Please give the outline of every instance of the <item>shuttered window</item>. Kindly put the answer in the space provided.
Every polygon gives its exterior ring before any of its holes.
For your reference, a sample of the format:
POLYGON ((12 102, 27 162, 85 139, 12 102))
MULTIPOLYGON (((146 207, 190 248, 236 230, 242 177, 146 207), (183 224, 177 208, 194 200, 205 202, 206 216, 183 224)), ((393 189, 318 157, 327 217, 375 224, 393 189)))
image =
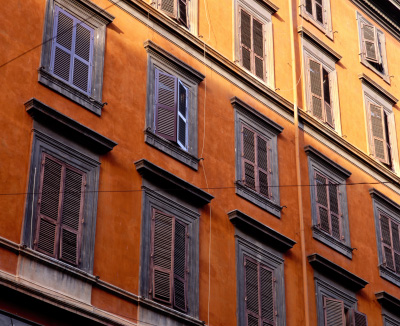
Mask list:
POLYGON ((244 258, 245 274, 244 276, 245 280, 245 298, 246 320, 247 326, 271 326, 275 325, 275 304, 274 281, 273 271, 256 261, 245 256, 244 258))
POLYGON ((267 139, 246 126, 242 125, 242 169, 243 181, 246 186, 271 199, 272 194, 269 188, 271 178, 270 155, 271 152, 270 143, 267 139))
POLYGON ((344 240, 342 229, 342 216, 340 210, 340 194, 338 184, 321 174, 316 172, 315 174, 316 202, 318 221, 318 227, 322 230, 338 240, 344 240))
POLYGON ((325 69, 321 63, 315 60, 308 58, 309 83, 310 101, 310 106, 313 116, 317 118, 330 126, 330 127, 335 128, 333 108, 331 101, 331 93, 332 81, 331 74, 325 69))
POLYGON ((176 309, 187 312, 187 275, 188 245, 187 226, 179 221, 173 216, 155 209, 153 209, 152 224, 151 259, 151 270, 152 288, 151 290, 153 299, 160 301, 171 306, 176 309))
POLYGON ((187 87, 176 77, 156 69, 155 88, 155 133, 160 136, 166 139, 176 143, 182 148, 188 150, 188 100, 189 92, 187 87))
POLYGON ((164 13, 170 17, 174 19, 176 19, 183 25, 187 27, 189 27, 188 13, 188 1, 190 0, 159 0, 159 3, 158 8, 164 13))
POLYGON ((265 45, 265 24, 253 16, 242 8, 239 8, 239 21, 240 53, 240 59, 241 65, 261 79, 266 81, 265 45))
POLYGON ((345 308, 343 301, 327 297, 323 297, 324 321, 324 326, 368 326, 367 319, 366 315, 352 308, 349 309, 345 308))
POLYGON ((40 191, 37 209, 38 216, 35 241, 34 245, 35 249, 50 256, 64 261, 74 265, 78 265, 81 242, 83 215, 84 192, 86 181, 86 176, 83 172, 76 169, 47 154, 43 154, 42 158, 40 186, 40 191))
POLYGON ((384 111, 383 107, 369 102, 368 104, 369 110, 370 136, 371 140, 370 142, 371 152, 374 157, 383 163, 391 166, 391 149, 389 136, 388 121, 387 113, 384 111))
POLYGON ((53 75, 59 78, 88 95, 91 95, 91 84, 92 66, 93 48, 94 30, 67 12, 56 6, 55 9, 52 45, 51 64, 50 68, 53 75))
POLYGON ((395 221, 386 215, 380 214, 380 224, 381 238, 383 257, 383 264, 388 268, 400 275, 400 223, 395 222, 395 221))
POLYGON ((325 24, 324 17, 324 6, 323 1, 325 0, 305 0, 305 9, 308 14, 316 21, 323 25, 325 24))
POLYGON ((361 31, 362 43, 363 47, 362 50, 365 57, 368 61, 372 62, 379 63, 378 42, 377 31, 375 27, 373 25, 367 24, 363 22, 361 25, 361 31))

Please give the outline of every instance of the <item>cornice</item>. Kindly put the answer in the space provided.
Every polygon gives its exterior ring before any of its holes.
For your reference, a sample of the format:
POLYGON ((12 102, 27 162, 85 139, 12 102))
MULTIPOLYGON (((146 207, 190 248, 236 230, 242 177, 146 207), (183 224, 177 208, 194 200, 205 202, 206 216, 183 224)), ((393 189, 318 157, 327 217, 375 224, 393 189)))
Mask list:
POLYGON ((376 92, 387 99, 392 105, 395 105, 398 101, 398 99, 393 95, 387 91, 377 83, 374 81, 369 77, 363 73, 362 73, 358 75, 359 79, 368 86, 372 88, 376 92))
POLYGON ((276 13, 279 9, 275 4, 268 0, 255 0, 262 5, 272 14, 276 13))
POLYGON ((391 295, 384 291, 379 292, 375 293, 377 300, 384 308, 393 312, 397 315, 400 316, 400 299, 391 295))
MULTIPOLYGON (((115 18, 115 17, 108 12, 107 13, 106 8, 103 9, 91 1, 89 0, 68 0, 72 3, 75 3, 76 6, 82 6, 86 7, 89 11, 96 15, 97 15, 103 20, 105 24, 108 24, 112 22, 115 18)), ((91 18, 93 17, 88 17, 91 18)))
POLYGON ((390 207, 390 209, 399 213, 400 213, 400 205, 376 189, 374 188, 369 189, 369 191, 372 198, 382 203, 386 206, 390 207))

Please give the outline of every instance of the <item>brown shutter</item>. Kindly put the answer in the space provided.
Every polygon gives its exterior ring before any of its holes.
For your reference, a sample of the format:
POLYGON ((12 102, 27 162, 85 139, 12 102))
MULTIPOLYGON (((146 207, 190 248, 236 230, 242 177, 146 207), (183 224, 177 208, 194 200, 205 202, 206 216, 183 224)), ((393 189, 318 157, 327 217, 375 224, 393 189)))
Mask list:
POLYGON ((324 297, 324 308, 325 326, 346 326, 345 324, 344 305, 343 301, 338 300, 330 298, 324 297))
POLYGON ((373 26, 362 22, 361 25, 361 32, 363 48, 363 52, 366 59, 373 62, 378 63, 377 44, 377 39, 376 28, 373 26))
POLYGON ((392 234, 392 238, 394 257, 394 261, 395 269, 398 274, 400 274, 400 229, 400 225, 392 220, 391 223, 392 234))
POLYGON ((381 240, 382 244, 383 258, 383 264, 387 267, 393 270, 395 269, 393 255, 391 236, 390 223, 390 219, 387 217, 381 214, 380 217, 381 240))
POLYGON ((247 326, 259 326, 260 312, 259 299, 260 295, 259 288, 259 283, 258 264, 254 261, 246 257, 244 258, 245 270, 245 294, 246 316, 247 326))
POLYGON ((46 154, 43 154, 42 159, 40 188, 39 192, 37 225, 35 245, 35 249, 48 255, 56 258, 57 254, 56 245, 59 231, 58 229, 62 200, 63 182, 62 177, 63 173, 62 169, 63 167, 62 163, 46 154))
POLYGON ((330 220, 329 216, 328 199, 328 179, 325 177, 315 172, 316 195, 316 205, 318 220, 319 227, 324 231, 331 234, 330 220))
POLYGON ((63 202, 62 207, 60 250, 60 259, 61 259, 73 264, 78 265, 81 242, 82 224, 83 215, 84 193, 86 181, 86 176, 78 170, 67 167, 65 170, 63 202))
POLYGON ((322 87, 322 68, 321 64, 309 58, 310 85, 312 114, 319 119, 323 121, 323 108, 322 87))
POLYGON ((329 205, 331 225, 331 235, 335 238, 339 240, 341 240, 342 239, 341 234, 342 234, 341 229, 341 222, 339 196, 339 192, 338 185, 330 181, 329 182, 329 188, 328 186, 329 194, 329 205))
POLYGON ((164 13, 172 18, 177 18, 177 11, 176 4, 177 0, 159 0, 160 2, 160 10, 164 13))
POLYGON ((275 310, 274 281, 273 272, 266 267, 260 264, 260 285, 261 313, 262 325, 264 326, 275 325, 274 321, 275 317, 275 310))
POLYGON ((244 184, 250 188, 255 189, 256 185, 256 162, 255 160, 256 156, 255 137, 255 133, 246 127, 242 126, 242 164, 244 184))
POLYGON ((367 320, 367 316, 363 313, 360 312, 353 309, 352 310, 352 316, 353 314, 352 322, 350 326, 368 326, 367 320))
POLYGON ((177 77, 167 74, 156 69, 156 82, 155 89, 156 87, 155 95, 156 103, 155 126, 155 133, 166 139, 176 142, 177 100, 177 77))
POLYGON ((388 163, 387 160, 387 152, 385 136, 384 132, 385 128, 384 123, 384 116, 383 107, 370 103, 369 104, 370 120, 372 145, 375 158, 378 159, 384 163, 388 163))
POLYGON ((170 304, 172 303, 172 273, 173 259, 174 237, 174 230, 175 226, 173 217, 155 209, 153 210, 152 225, 152 248, 151 252, 152 286, 153 298, 170 304))
POLYGON ((254 70, 254 74, 263 80, 265 80, 265 71, 264 48, 264 24, 253 18, 253 36, 254 70))
POLYGON ((188 18, 188 3, 186 3, 190 0, 178 0, 178 19, 184 26, 189 27, 188 18))
POLYGON ((257 185, 255 189, 263 195, 269 197, 269 188, 268 190, 270 176, 269 172, 270 166, 269 168, 268 152, 269 148, 268 147, 268 141, 257 134, 257 168, 258 180, 257 185))
POLYGON ((178 309, 187 312, 187 282, 186 278, 187 270, 187 252, 188 248, 187 237, 187 226, 175 220, 175 229, 174 252, 174 307, 178 309))
POLYGON ((251 59, 252 55, 251 54, 252 43, 251 32, 251 16, 247 12, 240 8, 240 22, 239 26, 240 32, 240 37, 241 59, 241 63, 243 67, 251 71, 251 59))

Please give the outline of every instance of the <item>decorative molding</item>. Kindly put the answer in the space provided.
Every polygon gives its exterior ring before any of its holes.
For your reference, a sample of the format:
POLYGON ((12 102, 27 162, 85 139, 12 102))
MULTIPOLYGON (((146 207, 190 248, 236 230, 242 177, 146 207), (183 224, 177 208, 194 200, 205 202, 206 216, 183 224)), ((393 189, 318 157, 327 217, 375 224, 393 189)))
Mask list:
POLYGON ((400 316, 400 299, 391 295, 384 291, 379 292, 375 293, 377 300, 381 305, 381 306, 390 311, 391 311, 397 315, 400 316))
POLYGON ((82 143, 87 145, 90 149, 94 149, 101 153, 106 153, 112 150, 117 144, 117 143, 106 137, 85 126, 63 114, 48 106, 36 99, 32 98, 24 104, 27 112, 34 120, 37 120, 49 125, 52 128, 57 128, 57 132, 65 134, 70 138, 75 140, 80 144, 82 143))
POLYGON ((91 1, 89 0, 68 0, 78 6, 82 7, 83 6, 85 7, 93 13, 91 14, 95 14, 97 15, 104 20, 105 23, 108 24, 112 22, 115 18, 116 17, 112 15, 104 9, 100 7, 91 1))
POLYGON ((227 213, 231 223, 241 230, 246 231, 253 236, 257 236, 265 242, 272 247, 277 249, 280 251, 285 252, 293 247, 297 243, 291 239, 272 229, 266 225, 258 221, 238 210, 234 210, 227 213))
POLYGON ((330 235, 323 231, 317 226, 313 224, 312 228, 313 232, 313 237, 317 240, 325 244, 328 244, 333 249, 351 259, 352 259, 352 253, 354 249, 343 242, 339 240, 336 239, 330 235))
POLYGON ((184 195, 184 199, 190 199, 187 197, 190 197, 197 203, 202 206, 210 203, 214 196, 180 178, 145 159, 142 159, 135 162, 134 163, 137 170, 142 177, 147 179, 152 180, 157 184, 163 187, 172 193, 176 192, 184 195))
POLYGON ((362 73, 358 75, 358 77, 359 79, 368 86, 373 88, 374 91, 378 93, 384 97, 393 105, 394 105, 399 101, 395 96, 391 94, 382 87, 379 85, 369 77, 363 73, 362 73))
POLYGON ((355 291, 361 290, 363 288, 368 284, 368 282, 359 277, 327 259, 318 254, 314 253, 307 257, 309 262, 314 269, 331 278, 342 285, 355 291))
POLYGON ((337 62, 343 57, 340 55, 330 47, 323 42, 322 41, 303 26, 299 26, 298 29, 298 33, 303 37, 310 41, 320 50, 324 53, 331 57, 335 62, 337 62))
POLYGON ((238 109, 245 112, 246 113, 251 115, 251 118, 257 121, 262 125, 269 130, 273 131, 276 135, 282 132, 284 128, 267 117, 258 111, 241 100, 237 97, 233 97, 230 101, 234 109, 238 109))
POLYGON ((275 14, 279 9, 279 7, 278 7, 270 1, 268 0, 255 0, 259 3, 265 7, 271 14, 275 14))
POLYGON ((333 170, 334 172, 338 174, 345 179, 349 178, 351 174, 351 172, 342 167, 338 164, 326 156, 310 145, 306 145, 304 149, 307 155, 313 158, 318 161, 322 164, 329 167, 329 169, 333 170))
POLYGON ((385 195, 376 189, 374 188, 369 189, 369 191, 370 194, 373 199, 377 200, 386 206, 389 206, 389 208, 399 213, 400 213, 400 205, 395 202, 385 195))

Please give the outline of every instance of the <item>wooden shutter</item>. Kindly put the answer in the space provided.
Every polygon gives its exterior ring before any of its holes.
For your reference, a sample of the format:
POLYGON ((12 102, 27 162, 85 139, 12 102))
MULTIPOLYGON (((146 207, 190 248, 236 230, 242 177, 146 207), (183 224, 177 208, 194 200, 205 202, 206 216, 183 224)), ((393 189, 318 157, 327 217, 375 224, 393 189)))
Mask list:
POLYGON ((247 326, 258 326, 260 317, 259 314, 259 294, 260 296, 259 289, 258 266, 256 262, 245 257, 245 296, 246 314, 247 326))
POLYGON ((184 26, 189 27, 188 12, 188 1, 190 0, 178 0, 178 19, 184 26))
POLYGON ((323 112, 322 77, 322 68, 321 64, 309 58, 310 85, 311 101, 312 114, 319 119, 323 121, 323 112))
POLYGON ((256 189, 256 160, 255 133, 246 127, 242 126, 242 172, 244 184, 252 189, 256 189))
POLYGON ((380 223, 381 237, 383 256, 383 264, 390 269, 395 270, 394 260, 393 255, 393 248, 391 239, 391 235, 390 218, 387 217, 381 214, 380 217, 380 223))
POLYGON ((176 4, 177 0, 159 0, 160 4, 159 5, 160 10, 164 13, 172 18, 177 18, 177 11, 176 4))
POLYGON ((81 171, 66 166, 64 181, 64 189, 62 210, 60 244, 60 259, 64 260, 73 264, 78 265, 81 242, 83 207, 84 201, 84 193, 86 182, 86 177, 81 171))
POLYGON ((324 110, 325 122, 333 128, 335 127, 334 120, 334 114, 332 106, 331 95, 331 81, 330 74, 324 69, 322 69, 323 79, 323 85, 324 105, 324 110))
POLYGON ((343 301, 338 300, 330 298, 324 297, 324 311, 325 325, 323 326, 346 326, 345 324, 344 305, 343 301))
POLYGON ((341 220, 340 205, 339 198, 340 198, 338 186, 337 184, 332 182, 329 179, 329 184, 328 188, 329 194, 329 208, 331 227, 331 235, 335 238, 339 240, 342 240, 342 235, 341 237, 342 232, 341 227, 341 220))
POLYGON ((369 104, 369 111, 371 134, 371 146, 373 150, 374 157, 384 163, 388 163, 387 146, 385 136, 384 114, 383 107, 370 103, 369 104))
POLYGON ((261 136, 257 135, 257 177, 256 190, 265 196, 270 197, 269 190, 268 185, 269 187, 270 176, 271 172, 269 156, 269 142, 261 136))
POLYGON ((156 134, 166 139, 176 142, 177 101, 177 77, 167 74, 156 69, 155 94, 155 130, 156 134))
POLYGON ((174 278, 173 282, 174 300, 174 307, 178 309, 187 312, 187 281, 186 277, 187 273, 187 253, 188 249, 187 232, 187 226, 175 220, 175 229, 174 252, 174 278))
POLYGON ((183 149, 187 150, 188 138, 188 95, 189 95, 188 88, 184 86, 182 82, 178 80, 178 108, 177 113, 178 111, 177 130, 177 142, 183 149))
POLYGON ((316 196, 316 207, 318 219, 318 222, 320 229, 330 234, 331 234, 330 220, 329 215, 328 198, 328 179, 320 174, 315 172, 316 196))
POLYGON ((367 316, 365 314, 353 309, 350 310, 351 320, 349 326, 368 326, 367 320, 367 316))
POLYGON ((251 71, 251 60, 252 54, 251 48, 252 48, 251 25, 251 15, 249 14, 240 7, 240 22, 239 26, 240 32, 240 38, 241 60, 241 65, 245 68, 251 71))
POLYGON ((378 63, 377 43, 377 39, 376 28, 373 26, 362 21, 361 26, 361 34, 363 47, 363 51, 365 58, 369 61, 373 62, 378 63))
POLYGON ((275 325, 275 302, 274 279, 273 272, 266 267, 260 264, 260 301, 262 325, 263 326, 275 325))
POLYGON ((257 20, 253 18, 252 20, 253 24, 253 43, 254 65, 254 74, 263 80, 265 80, 265 63, 264 56, 265 58, 264 51, 264 24, 257 20))
POLYGON ((313 7, 312 0, 305 0, 305 7, 307 12, 311 15, 313 15, 313 7))
POLYGON ((174 237, 174 232, 175 226, 173 217, 155 209, 153 210, 152 225, 152 247, 151 252, 152 288, 153 298, 170 304, 172 303, 172 280, 173 274, 172 269, 173 265, 174 237))
POLYGON ((400 225, 392 220, 391 221, 392 241, 393 245, 394 261, 394 266, 397 273, 400 274, 400 225))
POLYGON ((315 2, 315 18, 319 23, 324 24, 323 13, 323 7, 322 0, 314 0, 315 2))

